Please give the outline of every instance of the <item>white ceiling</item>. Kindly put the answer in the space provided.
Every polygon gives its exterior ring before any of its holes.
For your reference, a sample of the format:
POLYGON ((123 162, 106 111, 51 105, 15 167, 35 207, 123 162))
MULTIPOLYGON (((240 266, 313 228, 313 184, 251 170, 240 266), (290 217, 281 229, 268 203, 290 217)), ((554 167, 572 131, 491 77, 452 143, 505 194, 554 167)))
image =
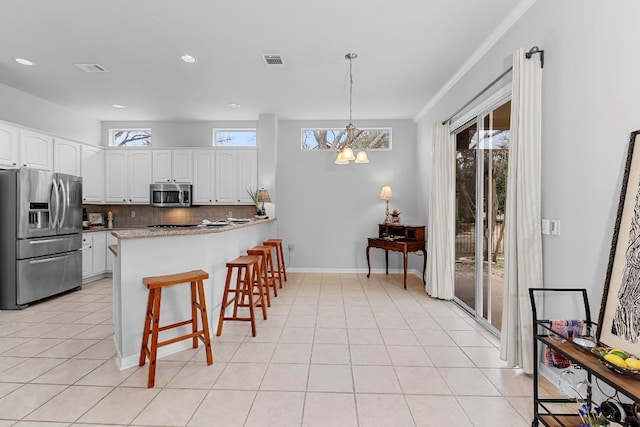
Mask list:
POLYGON ((283 119, 345 119, 349 113, 348 62, 343 56, 350 51, 359 54, 354 63, 353 120, 412 118, 418 113, 519 4, 521 0, 324 0, 314 2, 298 0, 0 0, 0 82, 23 91, 101 120, 256 120, 260 113, 272 113, 283 119), (262 53, 283 55, 286 67, 266 69, 261 57, 262 53), (108 73, 86 73, 75 67, 75 63, 97 63, 108 69, 108 73), (197 64, 185 64, 178 58, 186 52, 198 58, 197 64), (37 64, 33 67, 18 65, 14 57, 28 58, 37 64), (112 104, 126 105, 124 110, 113 109, 112 104), (228 108, 229 103, 239 103, 239 109, 228 108))

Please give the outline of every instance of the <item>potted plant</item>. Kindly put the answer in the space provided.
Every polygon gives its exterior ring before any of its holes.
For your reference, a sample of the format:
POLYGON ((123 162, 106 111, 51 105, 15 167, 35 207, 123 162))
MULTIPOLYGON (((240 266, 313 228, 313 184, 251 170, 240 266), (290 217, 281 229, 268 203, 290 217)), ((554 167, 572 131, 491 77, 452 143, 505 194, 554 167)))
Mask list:
POLYGON ((391 213, 391 223, 400 223, 400 212, 396 209, 394 209, 391 213))
POLYGON ((264 209, 262 208, 261 208, 259 199, 258 195, 260 191, 256 188, 255 192, 249 189, 246 189, 247 193, 249 194, 255 205, 257 214, 258 216, 262 216, 265 215, 264 209))

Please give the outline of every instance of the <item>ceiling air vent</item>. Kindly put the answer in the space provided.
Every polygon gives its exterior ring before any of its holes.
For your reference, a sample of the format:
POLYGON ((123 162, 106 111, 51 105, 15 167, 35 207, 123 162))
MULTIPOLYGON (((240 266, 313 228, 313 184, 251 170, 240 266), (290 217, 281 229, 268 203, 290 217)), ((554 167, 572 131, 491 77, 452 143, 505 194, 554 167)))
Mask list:
POLYGON ((98 64, 76 64, 74 65, 83 71, 89 73, 99 73, 108 72, 108 70, 102 66, 98 64))
POLYGON ((264 62, 266 67, 269 68, 284 67, 284 63, 281 55, 277 54, 262 54, 262 58, 264 62))

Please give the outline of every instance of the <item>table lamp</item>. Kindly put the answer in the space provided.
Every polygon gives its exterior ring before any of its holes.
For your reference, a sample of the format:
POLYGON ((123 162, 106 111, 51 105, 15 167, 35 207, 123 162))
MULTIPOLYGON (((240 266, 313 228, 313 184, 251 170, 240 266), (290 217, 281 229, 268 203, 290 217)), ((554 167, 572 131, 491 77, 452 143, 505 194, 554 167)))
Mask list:
POLYGON ((390 223, 391 221, 389 211, 389 200, 393 198, 392 190, 390 186, 386 185, 382 186, 380 191, 379 198, 385 200, 386 200, 386 216, 384 222, 385 223, 390 223))
POLYGON ((261 206, 260 210, 259 215, 265 215, 266 213, 264 204, 266 203, 264 202, 271 202, 269 194, 267 190, 263 188, 261 189, 260 189, 257 196, 258 202, 261 202, 261 206))

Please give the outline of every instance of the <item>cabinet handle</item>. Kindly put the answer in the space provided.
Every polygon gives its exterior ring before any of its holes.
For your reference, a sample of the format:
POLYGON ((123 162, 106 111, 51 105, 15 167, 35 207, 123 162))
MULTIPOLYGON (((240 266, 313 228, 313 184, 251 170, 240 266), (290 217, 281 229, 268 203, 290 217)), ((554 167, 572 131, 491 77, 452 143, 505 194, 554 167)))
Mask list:
POLYGON ((27 164, 23 164, 23 167, 27 167, 27 164))
POLYGON ((123 199, 123 202, 126 202, 126 199, 123 199))
POLYGON ((15 162, 11 165, 15 166, 18 164, 15 162))

